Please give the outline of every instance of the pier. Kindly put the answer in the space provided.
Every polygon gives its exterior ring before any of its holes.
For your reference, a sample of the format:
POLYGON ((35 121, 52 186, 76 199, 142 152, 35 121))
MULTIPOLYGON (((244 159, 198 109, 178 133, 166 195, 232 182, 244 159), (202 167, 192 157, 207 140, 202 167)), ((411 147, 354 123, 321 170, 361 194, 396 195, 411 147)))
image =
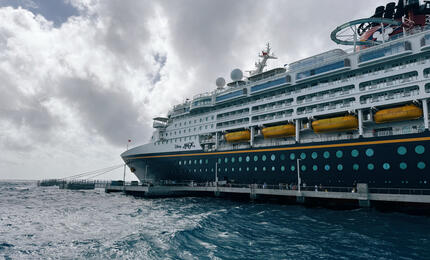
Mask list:
POLYGON ((400 205, 404 208, 395 208, 395 210, 400 210, 408 208, 424 210, 430 211, 430 189, 402 189, 368 188, 367 184, 358 184, 357 187, 301 187, 300 191, 296 189, 288 189, 281 185, 267 185, 255 184, 247 185, 233 184, 215 185, 199 184, 191 182, 186 184, 165 185, 155 186, 150 185, 138 186, 127 185, 123 186, 107 184, 105 190, 107 192, 123 192, 130 195, 145 197, 151 197, 198 196, 229 197, 239 197, 264 201, 274 199, 298 204, 315 205, 342 206, 367 208, 375 206, 387 206, 400 205))

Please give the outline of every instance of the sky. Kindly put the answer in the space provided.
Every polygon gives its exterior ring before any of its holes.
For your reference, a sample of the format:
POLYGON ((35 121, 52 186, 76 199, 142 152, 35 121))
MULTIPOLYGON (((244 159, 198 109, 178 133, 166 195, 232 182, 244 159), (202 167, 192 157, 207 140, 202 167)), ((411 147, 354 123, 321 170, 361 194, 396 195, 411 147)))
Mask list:
MULTIPOLYGON (((269 69, 339 47, 330 40, 330 32, 347 21, 371 16, 378 5, 385 5, 389 0, 300 0, 234 0, 158 0, 0 0, 0 179, 31 179, 60 178, 84 172, 121 164, 120 155, 126 148, 128 138, 132 140, 130 146, 137 146, 148 142, 152 133, 152 117, 165 116, 171 107, 197 94, 214 90, 216 77, 228 78, 234 67, 244 71, 252 69, 259 53, 269 41, 278 60, 269 60, 269 69)), ((122 179, 122 173, 120 169, 99 178, 122 179)), ((126 179, 135 179, 129 171, 126 179)))

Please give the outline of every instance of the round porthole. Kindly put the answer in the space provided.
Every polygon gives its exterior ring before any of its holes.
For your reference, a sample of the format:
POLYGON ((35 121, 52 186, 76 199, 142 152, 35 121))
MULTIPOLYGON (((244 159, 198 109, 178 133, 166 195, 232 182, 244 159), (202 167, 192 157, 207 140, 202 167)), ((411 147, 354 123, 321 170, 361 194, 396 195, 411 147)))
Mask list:
POLYGON ((374 164, 370 163, 368 165, 368 170, 374 170, 374 164))
POLYGON ((293 153, 290 154, 290 159, 293 160, 295 159, 295 154, 293 153))
POLYGON ((422 170, 425 169, 426 165, 424 162, 418 162, 417 167, 422 170))
POLYGON ((295 171, 296 167, 293 165, 290 167, 291 171, 295 171))
POLYGON ((356 149, 353 149, 351 152, 351 156, 355 158, 358 157, 359 153, 360 152, 356 149))
POLYGON ((397 152, 399 155, 405 155, 407 152, 407 148, 403 146, 399 146, 401 147, 398 147, 397 152))
POLYGON ((354 171, 358 171, 359 169, 359 165, 357 164, 353 164, 353 169, 354 171))
POLYGON ((273 165, 271 169, 273 170, 271 171, 275 171, 275 167, 273 165))
POLYGON ((370 148, 365 151, 367 152, 365 152, 368 157, 372 157, 374 154, 374 150, 371 148, 370 148))
POLYGON ((235 158, 233 156, 231 159, 232 164, 233 163, 235 162, 235 158))
POLYGON ((285 166, 281 166, 281 171, 285 172, 283 171, 285 171, 285 166))
POLYGON ((407 164, 405 162, 401 162, 399 166, 400 168, 400 169, 404 170, 407 169, 407 164))
POLYGON ((327 151, 326 150, 323 154, 323 157, 326 159, 330 158, 330 153, 327 151))
POLYGON ((242 157, 238 157, 238 161, 241 162, 242 162, 242 157))
POLYGON ((258 156, 256 155, 255 154, 254 159, 255 162, 258 161, 258 156))
POLYGON ((313 159, 317 159, 318 155, 317 152, 313 152, 311 155, 311 156, 313 159))
POLYGON ((281 160, 285 160, 285 154, 281 154, 280 157, 281 160))
POLYGON ((306 165, 302 165, 301 168, 302 171, 306 171, 307 168, 306 165))
POLYGON ((384 171, 385 170, 389 170, 390 168, 390 164, 388 163, 384 163, 383 166, 384 171))
POLYGON ((262 155, 262 161, 266 161, 267 158, 266 155, 262 155))
POLYGON ((343 156, 343 152, 340 150, 339 149, 336 153, 336 157, 338 158, 342 158, 343 156))
POLYGON ((273 153, 271 156, 271 160, 274 161, 275 161, 276 157, 273 153))
POLYGON ((425 152, 425 147, 421 145, 419 145, 415 147, 415 151, 416 153, 421 155, 422 154, 425 152))
POLYGON ((343 169, 343 165, 342 164, 338 164, 337 169, 338 171, 342 171, 343 169))
POLYGON ((250 162, 250 156, 246 156, 246 162, 250 162))
POLYGON ((318 166, 317 165, 313 165, 313 168, 312 166, 313 171, 317 171, 318 170, 318 166))
POLYGON ((305 153, 301 153, 300 157, 302 160, 306 159, 306 154, 305 153))
POLYGON ((327 172, 328 171, 330 170, 330 165, 325 165, 324 168, 327 172))

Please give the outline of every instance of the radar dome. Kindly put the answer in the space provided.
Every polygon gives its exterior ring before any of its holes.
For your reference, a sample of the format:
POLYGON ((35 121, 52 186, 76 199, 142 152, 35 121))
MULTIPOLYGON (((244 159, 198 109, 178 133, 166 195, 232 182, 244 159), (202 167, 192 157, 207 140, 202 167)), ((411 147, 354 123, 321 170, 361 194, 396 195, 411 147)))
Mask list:
POLYGON ((241 80, 243 76, 243 72, 239 69, 234 69, 231 73, 231 77, 232 81, 237 81, 241 80))
POLYGON ((221 89, 222 88, 224 87, 226 82, 224 78, 222 77, 220 77, 216 79, 216 84, 217 88, 221 89))

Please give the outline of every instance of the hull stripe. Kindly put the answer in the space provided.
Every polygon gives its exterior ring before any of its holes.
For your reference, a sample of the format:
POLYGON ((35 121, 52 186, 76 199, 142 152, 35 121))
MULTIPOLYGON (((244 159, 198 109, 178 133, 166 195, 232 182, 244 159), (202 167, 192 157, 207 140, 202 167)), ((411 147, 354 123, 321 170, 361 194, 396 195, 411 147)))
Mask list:
POLYGON ((403 139, 385 140, 377 141, 361 142, 345 143, 339 144, 317 145, 303 146, 276 148, 249 150, 228 151, 222 152, 203 153, 183 154, 162 155, 144 156, 132 157, 124 158, 127 160, 143 159, 156 158, 177 157, 200 156, 206 156, 228 154, 253 153, 275 151, 282 151, 299 150, 312 149, 331 148, 340 147, 359 146, 379 144, 385 144, 400 143, 409 142, 430 141, 430 137, 421 137, 419 138, 411 138, 403 139))

